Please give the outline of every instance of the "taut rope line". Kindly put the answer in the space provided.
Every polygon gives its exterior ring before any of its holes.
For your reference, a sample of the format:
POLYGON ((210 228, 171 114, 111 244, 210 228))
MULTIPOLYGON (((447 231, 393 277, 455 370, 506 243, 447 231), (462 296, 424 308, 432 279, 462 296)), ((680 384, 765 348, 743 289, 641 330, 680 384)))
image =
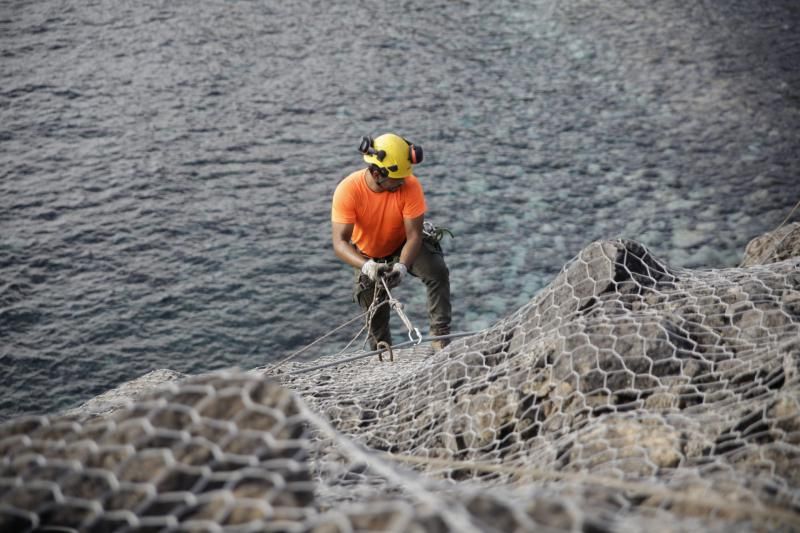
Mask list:
MULTIPOLYGON (((341 325, 318 338, 309 344, 294 352, 279 362, 265 369, 265 373, 273 372, 284 364, 307 350, 325 338, 340 330, 371 312, 373 312, 373 306, 372 306, 365 312, 360 314, 341 325)), ((385 301, 377 305, 385 305, 385 301)))
POLYGON ((386 292, 391 309, 395 310, 408 331, 409 340, 414 341, 418 344, 422 341, 422 336, 418 328, 415 328, 403 310, 403 306, 401 302, 393 297, 386 282, 385 278, 380 278, 386 292), (414 335, 416 335, 416 340, 414 336, 414 335))
MULTIPOLYGON (((361 359, 371 356, 384 353, 387 349, 379 349, 359 354, 339 360, 330 362, 307 368, 300 369, 287 373, 287 375, 297 375, 307 373, 326 368, 336 366, 361 359)), ((435 336, 424 336, 419 342, 426 342, 443 339, 451 339, 475 335, 481 333, 480 329, 474 331, 464 332, 435 336)), ((390 349, 395 350, 418 344, 419 341, 406 341, 401 343, 392 345, 390 349)))
POLYGON ((435 508, 440 510, 442 518, 451 530, 467 533, 481 533, 479 529, 473 525, 470 519, 452 508, 452 502, 434 492, 427 490, 423 481, 405 472, 395 471, 387 462, 382 460, 362 445, 348 438, 344 438, 329 422, 311 409, 304 400, 298 398, 297 402, 302 415, 321 432, 339 446, 342 451, 356 462, 362 462, 379 475, 400 485, 407 489, 410 496, 425 504, 430 504, 435 508))

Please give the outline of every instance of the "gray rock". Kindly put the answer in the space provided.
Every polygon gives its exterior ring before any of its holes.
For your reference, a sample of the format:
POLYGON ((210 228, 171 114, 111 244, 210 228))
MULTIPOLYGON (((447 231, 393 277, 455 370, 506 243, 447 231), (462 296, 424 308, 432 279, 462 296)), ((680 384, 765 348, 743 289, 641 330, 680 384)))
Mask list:
POLYGON ((797 470, 800 450, 790 437, 800 416, 790 398, 798 393, 796 349, 800 323, 793 307, 800 296, 800 285, 795 278, 800 258, 753 269, 693 270, 670 268, 637 242, 623 240, 594 243, 586 248, 531 302, 497 325, 389 378, 366 366, 347 370, 325 383, 325 394, 312 393, 300 378, 289 385, 329 414, 335 426, 373 449, 452 462, 453 467, 420 466, 426 476, 460 482, 471 479, 493 487, 520 482, 527 468, 543 468, 556 477, 565 473, 642 481, 658 495, 623 504, 624 514, 641 505, 663 505, 665 491, 687 519, 707 518, 712 508, 744 530, 751 516, 740 509, 718 508, 726 498, 739 502, 754 501, 787 509, 798 486, 791 471, 797 470), (771 483, 753 480, 760 457, 771 465, 771 483), (471 463, 507 465, 509 471, 488 473, 468 468, 471 463), (359 386, 352 386, 351 370, 359 376, 359 386), (708 501, 689 495, 699 494, 702 486, 708 501))
POLYGON ((63 413, 79 420, 84 420, 91 417, 108 415, 151 393, 153 389, 166 383, 179 381, 186 378, 186 375, 167 369, 159 369, 150 372, 138 378, 122 384, 116 388, 99 395, 76 407, 63 413))
POLYGON ((274 521, 303 519, 314 498, 305 437, 306 427, 291 393, 273 381, 230 372, 185 380, 144 394, 136 382, 137 400, 107 415, 84 419, 78 424, 74 415, 55 417, 27 417, 0 425, 0 496, 5 506, 0 511, 0 531, 23 531, 27 528, 73 528, 85 531, 117 530, 123 524, 133 527, 145 520, 155 524, 186 523, 209 519, 225 527, 267 520, 274 521))
POLYGON ((749 266, 760 265, 785 260, 794 257, 800 256, 800 222, 795 222, 783 226, 775 231, 764 234, 751 240, 746 247, 741 266, 749 266))
POLYGON ((312 363, 286 365, 273 381, 261 371, 220 373, 190 378, 165 371, 142 377, 61 416, 23 418, 0 425, 0 529, 29 530, 56 527, 93 531, 179 528, 191 531, 209 527, 308 532, 369 531, 575 531, 730 529, 790 528, 800 482, 800 314, 800 257, 743 269, 693 270, 670 268, 636 241, 618 240, 592 243, 564 268, 551 284, 517 312, 475 336, 457 340, 435 355, 425 346, 396 351, 394 363, 363 359, 325 368, 312 363))

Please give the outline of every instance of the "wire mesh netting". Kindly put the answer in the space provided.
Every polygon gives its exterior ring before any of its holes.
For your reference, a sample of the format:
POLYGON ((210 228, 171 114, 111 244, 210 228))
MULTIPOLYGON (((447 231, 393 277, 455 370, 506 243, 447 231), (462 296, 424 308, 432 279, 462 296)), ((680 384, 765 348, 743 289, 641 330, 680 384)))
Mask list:
POLYGON ((524 307, 481 333, 458 340, 437 354, 424 345, 396 352, 393 362, 365 359, 323 368, 332 359, 288 365, 269 377, 262 371, 218 373, 175 381, 110 413, 23 418, 0 425, 0 530, 159 531, 667 531, 794 530, 800 526, 800 257, 723 271, 670 268, 635 241, 594 242, 563 268, 555 280, 524 307))

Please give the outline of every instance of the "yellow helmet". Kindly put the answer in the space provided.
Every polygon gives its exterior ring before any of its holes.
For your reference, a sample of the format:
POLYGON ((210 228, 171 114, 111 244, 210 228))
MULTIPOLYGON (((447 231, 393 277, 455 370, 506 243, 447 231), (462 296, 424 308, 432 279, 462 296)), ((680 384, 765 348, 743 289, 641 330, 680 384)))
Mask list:
POLYGON ((402 179, 412 174, 412 165, 422 161, 422 148, 414 145, 398 135, 387 133, 373 139, 369 137, 362 137, 359 149, 363 154, 364 161, 379 168, 384 175, 394 179, 402 179))

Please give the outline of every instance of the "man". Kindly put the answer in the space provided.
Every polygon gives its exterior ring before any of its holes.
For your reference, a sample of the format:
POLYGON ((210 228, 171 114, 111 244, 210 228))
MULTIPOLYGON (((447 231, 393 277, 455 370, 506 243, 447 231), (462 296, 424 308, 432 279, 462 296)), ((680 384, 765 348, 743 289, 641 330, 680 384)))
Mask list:
MULTIPOLYGON (((378 303, 388 298, 379 279, 384 276, 390 288, 397 285, 409 274, 422 280, 427 290, 427 307, 432 337, 450 334, 451 312, 449 274, 439 243, 423 235, 423 225, 426 206, 423 189, 419 181, 412 173, 412 165, 422 161, 422 149, 394 134, 388 133, 373 139, 364 137, 359 148, 368 167, 354 172, 341 181, 335 191, 332 204, 332 240, 335 253, 341 260, 357 269, 354 298, 365 312, 373 302, 377 282, 378 286, 378 303)), ((389 325, 390 307, 386 303, 377 309, 369 325, 369 340, 373 351, 381 340, 392 345, 389 325)), ((436 351, 449 344, 447 338, 431 342, 436 351)))

